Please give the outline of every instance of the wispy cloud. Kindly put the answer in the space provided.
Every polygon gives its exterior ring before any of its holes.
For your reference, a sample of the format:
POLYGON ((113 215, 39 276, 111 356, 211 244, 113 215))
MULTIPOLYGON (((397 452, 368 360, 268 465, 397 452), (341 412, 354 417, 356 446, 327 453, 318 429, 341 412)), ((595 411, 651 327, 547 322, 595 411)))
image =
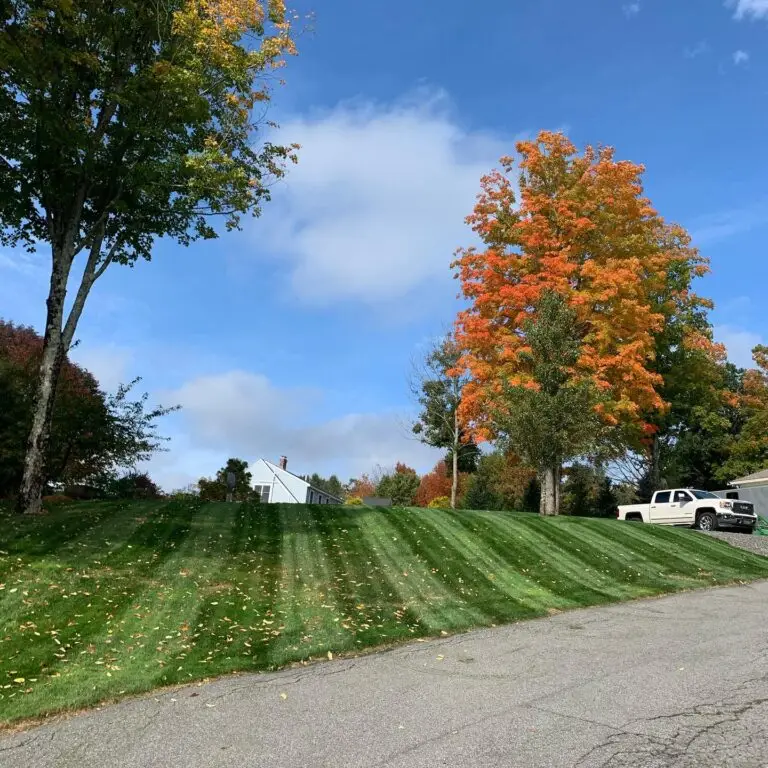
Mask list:
MULTIPOLYGON (((229 455, 238 455, 252 461, 260 457, 275 458, 282 454, 289 456, 295 472, 332 472, 349 477, 369 470, 376 465, 391 466, 401 460, 425 472, 440 458, 440 452, 421 444, 408 429, 407 411, 384 410, 379 412, 351 411, 325 419, 316 418, 315 413, 326 398, 326 393, 313 389, 280 387, 262 374, 243 370, 230 371, 191 379, 174 391, 164 393, 158 398, 163 402, 178 403, 183 407, 176 420, 181 423, 182 444, 181 451, 174 441, 174 451, 182 459, 173 467, 165 467, 160 477, 165 487, 179 483, 179 472, 200 473, 194 464, 194 455, 219 456, 219 462, 229 455)), ((211 459, 206 474, 215 471, 217 465, 211 459)))
POLYGON ((44 274, 43 267, 39 257, 35 254, 31 254, 21 250, 15 250, 11 251, 0 251, 0 270, 7 270, 31 277, 37 277, 44 274))
POLYGON ((749 61, 750 56, 749 53, 743 50, 738 50, 733 53, 733 59, 734 65, 738 66, 745 63, 749 61))
POLYGON ((701 40, 692 47, 686 47, 683 52, 684 56, 689 59, 694 59, 702 55, 709 53, 710 49, 710 46, 707 40, 701 40))
POLYGON ((768 224, 768 200, 764 200, 758 203, 747 206, 702 217, 693 223, 691 227, 692 235, 697 245, 706 245, 768 224))
POLYGON ((639 14, 641 9, 641 5, 639 1, 635 1, 623 5, 623 9, 624 13, 627 18, 631 18, 639 14))
POLYGON ((768 19, 768 0, 726 0, 726 6, 734 9, 734 17, 740 20, 744 18, 761 19, 768 19))

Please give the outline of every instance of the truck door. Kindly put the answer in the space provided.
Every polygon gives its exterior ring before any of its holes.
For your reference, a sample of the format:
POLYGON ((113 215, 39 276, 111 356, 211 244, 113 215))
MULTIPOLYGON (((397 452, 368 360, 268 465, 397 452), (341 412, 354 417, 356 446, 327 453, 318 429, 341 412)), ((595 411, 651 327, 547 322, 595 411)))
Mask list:
POLYGON ((674 506, 670 503, 671 495, 671 491, 661 491, 655 493, 650 504, 650 520, 652 523, 667 524, 671 523, 670 517, 673 511, 670 507, 674 506))
POLYGON ((693 525, 695 521, 695 510, 694 497, 688 492, 684 490, 675 490, 673 497, 673 501, 676 506, 677 515, 676 520, 681 524, 693 525))

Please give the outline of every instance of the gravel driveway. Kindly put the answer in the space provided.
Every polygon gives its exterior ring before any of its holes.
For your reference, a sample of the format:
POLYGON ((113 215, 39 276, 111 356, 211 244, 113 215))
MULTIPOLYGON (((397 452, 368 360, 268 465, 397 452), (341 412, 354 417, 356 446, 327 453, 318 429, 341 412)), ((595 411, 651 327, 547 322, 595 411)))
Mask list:
POLYGON ((741 533, 721 531, 713 532, 701 532, 718 538, 732 545, 764 556, 768 556, 768 536, 748 535, 741 533))

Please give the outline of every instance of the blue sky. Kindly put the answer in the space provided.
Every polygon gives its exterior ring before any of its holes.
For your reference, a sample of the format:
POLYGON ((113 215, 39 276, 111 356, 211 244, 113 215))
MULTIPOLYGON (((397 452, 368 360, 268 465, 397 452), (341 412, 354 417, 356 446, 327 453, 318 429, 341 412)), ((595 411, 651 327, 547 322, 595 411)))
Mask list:
MULTIPOLYGON (((269 117, 280 122, 282 139, 301 143, 300 163, 277 188, 262 218, 247 223, 243 232, 187 248, 160 242, 152 263, 111 270, 97 283, 81 324, 74 356, 92 370, 108 390, 137 375, 155 400, 184 407, 163 424, 172 450, 152 460, 149 470, 169 489, 214 472, 228 455, 273 459, 286 453, 295 472, 337 473, 342 479, 401 459, 425 471, 438 457, 408 436, 410 362, 452 321, 457 305, 449 266, 454 248, 472 242, 462 218, 470 212, 481 176, 522 137, 544 128, 566 130, 577 144, 612 144, 620 157, 646 164, 646 190, 661 214, 686 226, 712 263, 712 272, 697 288, 716 301, 715 330, 736 363, 749 364, 749 348, 768 337, 768 321, 762 307, 767 280, 768 190, 765 177, 768 166, 768 0, 581 0, 500 0, 368 3, 328 0, 319 7, 302 0, 296 10, 314 13, 313 25, 299 39, 300 56, 291 61, 269 117)), ((0 316, 43 328, 47 257, 0 250, 0 316)))

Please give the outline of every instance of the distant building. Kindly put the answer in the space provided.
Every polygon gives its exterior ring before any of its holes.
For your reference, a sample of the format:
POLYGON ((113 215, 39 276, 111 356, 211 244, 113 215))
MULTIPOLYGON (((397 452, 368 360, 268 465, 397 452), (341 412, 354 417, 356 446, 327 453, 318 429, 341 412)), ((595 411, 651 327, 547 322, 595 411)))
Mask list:
POLYGON ((754 503, 756 513, 767 518, 768 514, 768 468, 736 479, 727 484, 731 487, 727 490, 713 492, 723 498, 737 499, 754 503))
POLYGON ((259 494, 262 503, 334 504, 343 504, 342 499, 331 495, 324 491, 313 486, 309 482, 287 470, 287 458, 283 455, 278 464, 274 464, 262 458, 249 467, 251 473, 255 491, 259 494))
POLYGON ((364 505, 375 507, 392 507, 392 499, 388 498, 380 497, 364 497, 362 500, 364 505))

